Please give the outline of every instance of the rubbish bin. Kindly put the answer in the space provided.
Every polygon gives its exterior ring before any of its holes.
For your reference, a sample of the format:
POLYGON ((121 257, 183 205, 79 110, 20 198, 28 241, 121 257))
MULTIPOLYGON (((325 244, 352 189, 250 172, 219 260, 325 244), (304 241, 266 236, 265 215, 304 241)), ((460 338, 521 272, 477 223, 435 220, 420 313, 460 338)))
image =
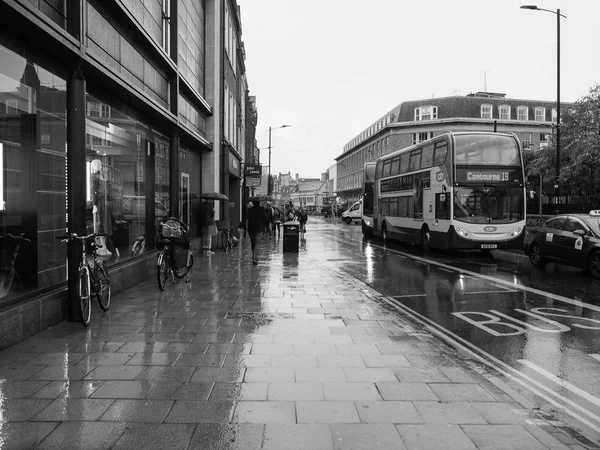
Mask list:
POLYGON ((300 226, 299 222, 290 221, 283 224, 283 252, 299 252, 299 234, 300 226))

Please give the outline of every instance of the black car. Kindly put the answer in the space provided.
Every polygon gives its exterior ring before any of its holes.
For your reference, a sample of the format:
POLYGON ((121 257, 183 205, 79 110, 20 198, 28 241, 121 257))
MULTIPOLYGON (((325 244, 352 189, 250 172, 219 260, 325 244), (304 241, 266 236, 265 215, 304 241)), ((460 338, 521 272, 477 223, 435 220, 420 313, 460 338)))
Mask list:
POLYGON ((582 268, 590 272, 593 277, 600 278, 600 210, 594 210, 587 214, 563 214, 555 216, 547 220, 541 226, 527 227, 524 240, 523 249, 535 267, 542 267, 549 262, 559 263, 582 268))

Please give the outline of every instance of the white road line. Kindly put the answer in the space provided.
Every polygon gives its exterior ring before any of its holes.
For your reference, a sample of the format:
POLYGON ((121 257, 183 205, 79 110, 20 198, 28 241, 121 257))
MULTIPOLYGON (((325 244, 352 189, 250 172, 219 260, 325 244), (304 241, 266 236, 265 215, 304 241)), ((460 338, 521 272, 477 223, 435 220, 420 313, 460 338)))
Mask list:
MULTIPOLYGON (((424 261, 432 265, 464 275, 468 275, 475 278, 485 279, 493 283, 522 291, 530 292, 536 294, 552 299, 573 305, 582 308, 586 308, 600 313, 600 306, 593 305, 582 301, 572 299, 519 284, 463 269, 458 270, 447 264, 413 255, 404 253, 397 250, 386 248, 375 244, 371 244, 374 246, 402 257, 413 259, 416 261, 424 261)), ((356 244, 356 241, 345 239, 340 239, 352 243, 356 244)))
POLYGON ((600 354, 589 354, 589 356, 599 361, 600 361, 600 354))
POLYGON ((503 289, 501 290, 479 291, 466 291, 462 293, 464 294, 480 294, 499 293, 511 293, 518 292, 518 290, 503 289))
POLYGON ((562 387, 570 391, 583 398, 589 402, 599 407, 600 407, 600 399, 579 388, 564 380, 563 380, 532 362, 528 360, 521 359, 517 361, 526 366, 562 387))
POLYGON ((400 298, 417 297, 423 297, 427 295, 425 294, 409 294, 405 295, 399 295, 389 296, 387 297, 394 298, 400 298))
POLYGON ((534 394, 542 398, 547 402, 555 406, 580 422, 585 424, 595 431, 600 433, 600 417, 588 410, 584 407, 565 397, 513 367, 481 349, 470 342, 451 332, 440 325, 406 306, 388 297, 380 297, 393 306, 414 317, 417 321, 421 321, 426 328, 430 331, 455 347, 463 350, 472 355, 487 366, 490 367, 526 388, 534 394), (573 409, 579 410, 595 422, 592 422, 574 411, 573 409))

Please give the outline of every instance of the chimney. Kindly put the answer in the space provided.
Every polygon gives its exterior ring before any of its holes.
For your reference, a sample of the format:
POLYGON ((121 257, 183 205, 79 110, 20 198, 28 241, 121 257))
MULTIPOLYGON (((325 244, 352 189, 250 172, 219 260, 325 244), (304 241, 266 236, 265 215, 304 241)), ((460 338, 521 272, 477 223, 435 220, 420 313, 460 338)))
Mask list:
POLYGON ((295 175, 295 180, 297 184, 299 181, 299 175, 297 172, 295 175))

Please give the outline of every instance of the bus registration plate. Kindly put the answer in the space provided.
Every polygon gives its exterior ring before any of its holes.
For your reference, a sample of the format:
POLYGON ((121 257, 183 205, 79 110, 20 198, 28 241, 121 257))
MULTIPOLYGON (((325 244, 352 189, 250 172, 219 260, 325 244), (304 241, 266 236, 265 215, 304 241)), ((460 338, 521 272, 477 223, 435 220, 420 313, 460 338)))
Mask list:
POLYGON ((481 247, 483 249, 495 249, 497 248, 497 244, 482 244, 481 247))

